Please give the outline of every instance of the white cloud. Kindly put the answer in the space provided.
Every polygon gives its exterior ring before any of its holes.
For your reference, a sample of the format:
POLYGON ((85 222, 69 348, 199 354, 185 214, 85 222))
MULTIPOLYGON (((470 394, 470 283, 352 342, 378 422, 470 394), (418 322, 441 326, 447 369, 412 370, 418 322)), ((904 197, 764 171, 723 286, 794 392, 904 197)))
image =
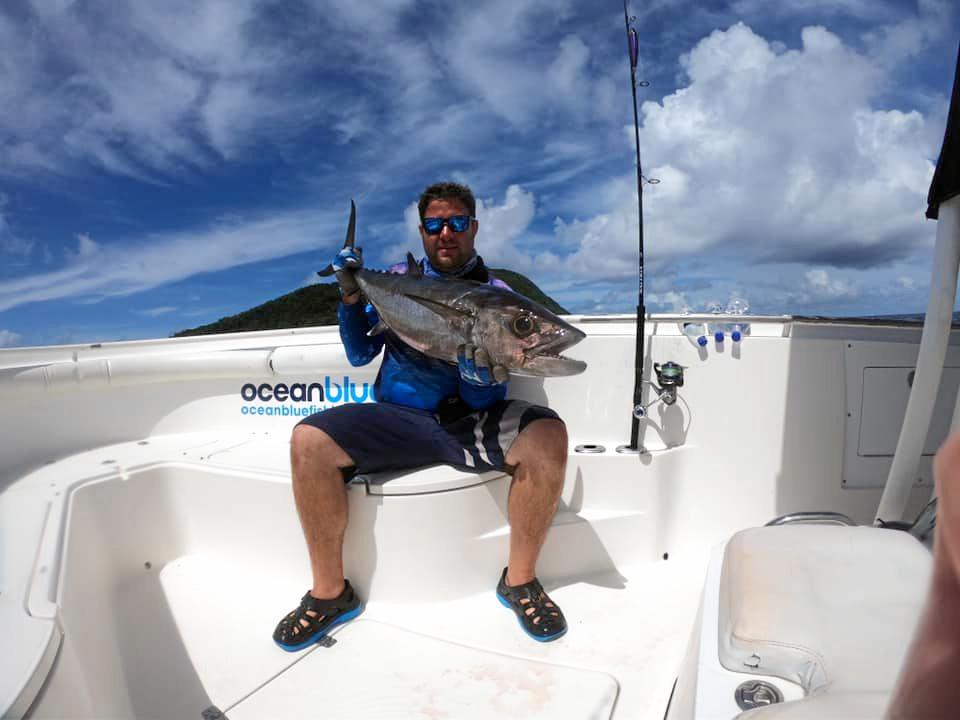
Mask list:
MULTIPOLYGON (((236 162, 256 152, 260 161, 265 145, 291 156, 308 129, 312 141, 332 135, 343 144, 363 138, 354 171, 379 187, 385 174, 410 173, 411 164, 423 166, 424 138, 441 158, 459 158, 472 165, 493 134, 538 131, 538 138, 550 139, 541 126, 576 125, 598 120, 606 124, 617 103, 623 75, 605 66, 605 42, 589 32, 544 34, 544 22, 569 16, 572 2, 494 0, 479 7, 455 6, 435 23, 434 32, 411 31, 412 0, 355 3, 349 0, 312 0, 284 10, 265 0, 217 0, 144 3, 133 0, 91 0, 83 3, 37 3, 32 17, 0 17, 0 107, 16 107, 19 112, 0 115, 0 174, 32 178, 39 172, 80 173, 89 162, 111 173, 161 185, 183 174, 193 176, 224 160, 236 162)), ((482 172, 504 175, 503 165, 482 172)))
POLYGON ((807 13, 824 13, 830 15, 845 15, 865 19, 874 19, 879 15, 888 15, 889 11, 880 0, 792 0, 788 3, 778 3, 772 4, 764 0, 734 0, 731 9, 737 14, 742 16, 773 13, 779 15, 799 15, 807 13))
MULTIPOLYGON (((906 61, 920 54, 942 39, 954 37, 952 30, 955 26, 955 18, 956 5, 949 0, 917 0, 916 12, 904 17, 895 19, 867 32, 865 38, 872 56, 879 65, 891 69, 896 69, 906 61)), ((947 47, 953 44, 948 42, 947 47)))
POLYGON ((256 28, 258 6, 262 4, 256 0, 205 0, 201 3, 190 0, 175 0, 162 3, 128 3, 129 24, 144 35, 151 38, 174 56, 184 59, 206 70, 220 74, 253 73, 262 70, 268 59, 252 41, 251 35, 256 28))
POLYGON ((0 107, 17 107, 17 113, 0 113, 0 173, 25 176, 38 170, 69 172, 82 162, 92 162, 106 170, 153 183, 211 163, 211 148, 224 157, 232 157, 255 135, 268 130, 273 141, 280 141, 289 132, 298 130, 323 95, 322 86, 309 93, 289 93, 291 81, 299 76, 305 53, 282 51, 284 39, 266 32, 270 7, 259 0, 220 0, 143 3, 132 0, 93 1, 82 3, 35 3, 33 18, 15 20, 0 13, 0 107))
POLYGON ((161 306, 159 307, 151 308, 135 311, 136 314, 152 318, 156 318, 176 311, 179 309, 173 306, 161 306))
MULTIPOLYGON (((663 180, 643 190, 647 260, 692 256, 701 265, 708 257, 736 259, 742 268, 758 262, 793 262, 856 267, 880 266, 930 243, 933 229, 923 221, 926 191, 933 168, 924 117, 917 111, 879 110, 870 105, 881 83, 878 68, 823 27, 804 28, 801 48, 777 53, 766 40, 741 23, 702 39, 681 61, 690 81, 658 103, 644 103, 641 143, 645 156, 645 175, 663 180)), ((636 195, 632 176, 591 192, 602 206, 594 217, 557 223, 556 234, 560 246, 579 245, 566 264, 569 276, 588 274, 598 278, 625 277, 636 268, 636 195)))
POLYGON ((523 131, 547 120, 554 111, 582 117, 605 117, 611 109, 616 86, 605 68, 595 67, 593 53, 587 43, 590 35, 577 33, 558 34, 555 41, 545 29, 570 12, 574 4, 570 1, 551 2, 536 0, 520 3, 509 0, 492 0, 477 5, 463 4, 451 6, 452 21, 447 31, 431 39, 431 48, 438 57, 439 63, 450 76, 449 85, 460 87, 479 100, 482 113, 493 113, 499 122, 523 131))
POLYGON ((75 257, 82 260, 88 259, 95 255, 99 250, 99 246, 87 233, 78 233, 75 237, 77 241, 77 248, 75 257))
POLYGON ((576 219, 568 223, 558 218, 553 225, 558 248, 575 248, 572 253, 567 254, 563 266, 566 273, 572 277, 602 279, 625 279, 634 277, 637 271, 638 221, 635 187, 635 180, 628 177, 593 190, 598 206, 606 206, 601 214, 585 220, 576 219))
POLYGON ((33 243, 14 234, 7 219, 6 209, 9 204, 9 197, 0 192, 0 256, 7 254, 13 256, 23 257, 28 255, 33 247, 33 243))
POLYGON ((645 303, 650 310, 668 312, 691 312, 696 309, 692 306, 687 297, 684 293, 673 291, 668 291, 663 293, 645 293, 645 303))
MULTIPOLYGON (((16 107, 17 113, 0 113, 0 173, 31 177, 88 163, 157 184, 226 161, 303 154, 305 145, 283 143, 308 126, 319 168, 294 162, 264 182, 263 203, 280 187, 302 191, 309 173, 335 178, 337 192, 348 186, 390 197, 414 175, 462 176, 481 192, 479 250, 491 264, 547 273, 570 284, 607 281, 605 306, 629 305, 637 264, 637 216, 634 178, 626 167, 633 150, 622 47, 614 53, 589 23, 564 24, 573 2, 492 0, 479 6, 451 5, 431 33, 409 32, 419 6, 411 0, 311 0, 288 10, 259 0, 147 3, 132 0, 35 3, 35 33, 0 11, 0 107, 16 107), (537 229, 559 212, 552 232, 537 229)), ((647 268, 666 263, 677 278, 695 275, 704 286, 654 292, 663 307, 681 295, 700 304, 723 262, 727 286, 751 275, 756 263, 795 263, 794 293, 813 293, 802 264, 829 269, 824 293, 851 276, 833 268, 883 266, 929 243, 933 232, 922 220, 923 200, 943 122, 932 116, 946 108, 939 98, 916 104, 892 101, 883 56, 902 58, 935 40, 934 23, 950 13, 945 0, 921 0, 916 22, 886 1, 877 9, 865 0, 799 0, 796 6, 740 0, 741 5, 764 16, 813 12, 864 20, 878 12, 884 27, 847 42, 822 27, 807 27, 800 38, 769 40, 741 24, 706 36, 682 57, 682 87, 643 107, 642 144, 645 174, 663 181, 644 190, 647 268)), ((288 212, 276 217, 145 237, 75 240, 64 268, 0 284, 0 308, 38 299, 126 294, 202 272, 315 247, 307 225, 328 220, 311 212, 288 212)), ((358 229, 371 265, 420 248, 415 206, 406 207, 403 220, 358 229)), ((0 204, 0 250, 11 252, 10 214, 0 204)), ((331 238, 342 237, 343 213, 330 220, 331 238)), ((669 0, 655 0, 639 12, 675 5, 669 0)))
POLYGON ((52 272, 36 274, 12 280, 0 280, 0 311, 31 302, 63 298, 90 300, 112 296, 125 296, 202 273, 216 271, 315 249, 332 253, 339 243, 335 238, 342 236, 342 215, 313 211, 294 211, 283 214, 246 221, 224 221, 203 229, 157 234, 130 239, 125 243, 98 245, 87 236, 78 235, 79 251, 70 257, 66 267, 52 272))
POLYGON ((222 156, 229 158, 235 154, 239 141, 251 119, 246 112, 253 98, 250 88, 241 83, 221 83, 210 91, 202 110, 202 115, 209 140, 222 156))
POLYGON ((480 252, 489 264, 515 266, 521 269, 529 265, 529 256, 522 244, 522 238, 532 222, 535 212, 535 203, 533 194, 516 185, 510 185, 506 191, 503 203, 498 205, 493 199, 477 199, 477 215, 479 226, 477 241, 480 252))
POLYGON ((613 100, 614 82, 591 71, 592 54, 581 36, 567 34, 542 49, 542 19, 564 12, 567 2, 516 3, 500 0, 476 9, 452 8, 434 33, 408 32, 413 0, 358 3, 345 0, 315 0, 285 11, 264 0, 217 0, 144 3, 133 0, 93 0, 83 3, 36 3, 31 17, 0 16, 0 107, 17 107, 17 113, 0 114, 0 173, 31 178, 38 172, 78 172, 89 162, 109 172, 161 184, 176 176, 196 173, 221 160, 235 161, 266 144, 287 152, 286 143, 305 131, 332 131, 343 144, 362 136, 368 144, 358 151, 378 160, 370 178, 422 163, 423 143, 396 141, 428 137, 433 145, 472 161, 485 136, 505 118, 516 127, 529 127, 541 111, 555 109, 578 115, 603 116, 613 100), (538 56, 532 65, 527 54, 534 47, 538 56))
POLYGON ((824 268, 811 268, 804 273, 805 287, 814 299, 823 301, 839 298, 856 296, 859 292, 845 279, 832 275, 824 268))
POLYGON ((21 335, 17 333, 4 329, 0 329, 0 348, 17 346, 21 340, 21 335))
POLYGON ((603 75, 590 66, 591 50, 579 35, 568 35, 560 40, 556 55, 546 71, 545 90, 538 93, 541 102, 558 105, 566 112, 581 118, 600 117, 609 114, 614 108, 616 89, 612 79, 603 75))
POLYGON ((0 115, 0 138, 19 150, 15 153, 3 152, 7 173, 39 168, 61 168, 76 160, 92 161, 111 171, 147 179, 154 170, 168 172, 183 164, 190 164, 196 148, 185 129, 202 87, 202 79, 171 57, 163 55, 149 38, 135 32, 128 21, 132 8, 117 2, 109 11, 92 4, 89 12, 81 12, 74 4, 52 9, 36 20, 42 31, 24 32, 8 20, 0 19, 0 39, 11 61, 0 66, 0 86, 6 86, 6 107, 18 106, 18 112, 0 115))
POLYGON ((559 44, 559 51, 547 71, 547 78, 556 89, 570 95, 583 85, 583 74, 586 68, 590 55, 589 49, 578 35, 570 35, 563 38, 559 44))

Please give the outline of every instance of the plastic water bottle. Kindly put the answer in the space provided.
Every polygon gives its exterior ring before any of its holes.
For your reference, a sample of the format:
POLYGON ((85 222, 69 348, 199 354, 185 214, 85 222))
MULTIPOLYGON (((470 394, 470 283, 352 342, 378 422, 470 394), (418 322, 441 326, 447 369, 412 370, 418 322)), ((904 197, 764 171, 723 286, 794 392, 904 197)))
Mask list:
MULTIPOLYGON (((726 328, 726 324, 716 321, 709 323, 709 331, 711 335, 713 335, 715 341, 719 344, 724 342, 726 328)), ((724 310, 719 303, 714 302, 709 304, 707 307, 707 312, 719 315, 719 314, 723 314, 724 310)))
POLYGON ((708 342, 706 336, 706 329, 704 324, 700 322, 683 322, 682 333, 696 343, 699 347, 705 347, 708 342))
MULTIPOLYGON (((733 296, 727 304, 726 312, 731 315, 745 315, 749 309, 749 305, 744 298, 733 296)), ((736 343, 741 341, 743 335, 749 334, 750 324, 736 321, 728 325, 732 341, 736 343)))
MULTIPOLYGON (((699 347, 705 347, 707 343, 706 334, 706 326, 701 322, 683 322, 681 326, 682 328, 682 333, 699 347)), ((684 315, 689 315, 693 312, 691 307, 685 303, 679 307, 679 311, 684 315)))

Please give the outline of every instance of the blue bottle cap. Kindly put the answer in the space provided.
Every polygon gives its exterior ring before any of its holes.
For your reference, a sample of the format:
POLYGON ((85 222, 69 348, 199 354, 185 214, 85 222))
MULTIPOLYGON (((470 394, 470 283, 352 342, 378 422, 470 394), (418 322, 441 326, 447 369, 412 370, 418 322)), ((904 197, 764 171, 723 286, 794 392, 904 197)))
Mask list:
POLYGON ((716 342, 721 343, 724 341, 724 333, 721 331, 716 331, 714 336, 716 341, 716 342))
POLYGON ((741 334, 739 330, 736 330, 732 332, 731 337, 734 343, 735 342, 740 342, 741 338, 741 334))
POLYGON ((697 338, 697 343, 702 347, 707 345, 707 339, 705 336, 701 336, 697 338))

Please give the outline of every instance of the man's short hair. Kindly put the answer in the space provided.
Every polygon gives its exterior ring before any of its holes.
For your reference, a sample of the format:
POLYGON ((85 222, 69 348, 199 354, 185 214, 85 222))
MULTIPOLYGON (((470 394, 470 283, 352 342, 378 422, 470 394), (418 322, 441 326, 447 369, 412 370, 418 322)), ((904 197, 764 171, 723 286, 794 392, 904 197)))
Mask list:
POLYGON ((463 205, 471 217, 476 216, 476 204, 474 196, 470 188, 463 184, 452 182, 439 182, 431 185, 424 190, 419 199, 418 207, 421 223, 424 218, 426 209, 433 200, 454 200, 463 205))

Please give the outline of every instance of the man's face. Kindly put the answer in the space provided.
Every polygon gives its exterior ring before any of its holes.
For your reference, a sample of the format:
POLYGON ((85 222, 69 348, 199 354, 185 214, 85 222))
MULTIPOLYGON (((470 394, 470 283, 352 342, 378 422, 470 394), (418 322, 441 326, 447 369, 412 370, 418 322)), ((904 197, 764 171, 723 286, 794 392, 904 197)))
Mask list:
MULTIPOLYGON (((471 257, 474 251, 474 239, 478 229, 477 220, 471 220, 468 228, 462 232, 455 232, 449 224, 444 224, 440 232, 432 235, 427 233, 421 224, 419 228, 425 253, 433 267, 444 272, 452 272, 463 266, 471 257)), ((459 215, 469 215, 468 210, 459 202, 455 200, 438 199, 430 202, 424 213, 424 218, 440 218, 445 219, 459 215)))

